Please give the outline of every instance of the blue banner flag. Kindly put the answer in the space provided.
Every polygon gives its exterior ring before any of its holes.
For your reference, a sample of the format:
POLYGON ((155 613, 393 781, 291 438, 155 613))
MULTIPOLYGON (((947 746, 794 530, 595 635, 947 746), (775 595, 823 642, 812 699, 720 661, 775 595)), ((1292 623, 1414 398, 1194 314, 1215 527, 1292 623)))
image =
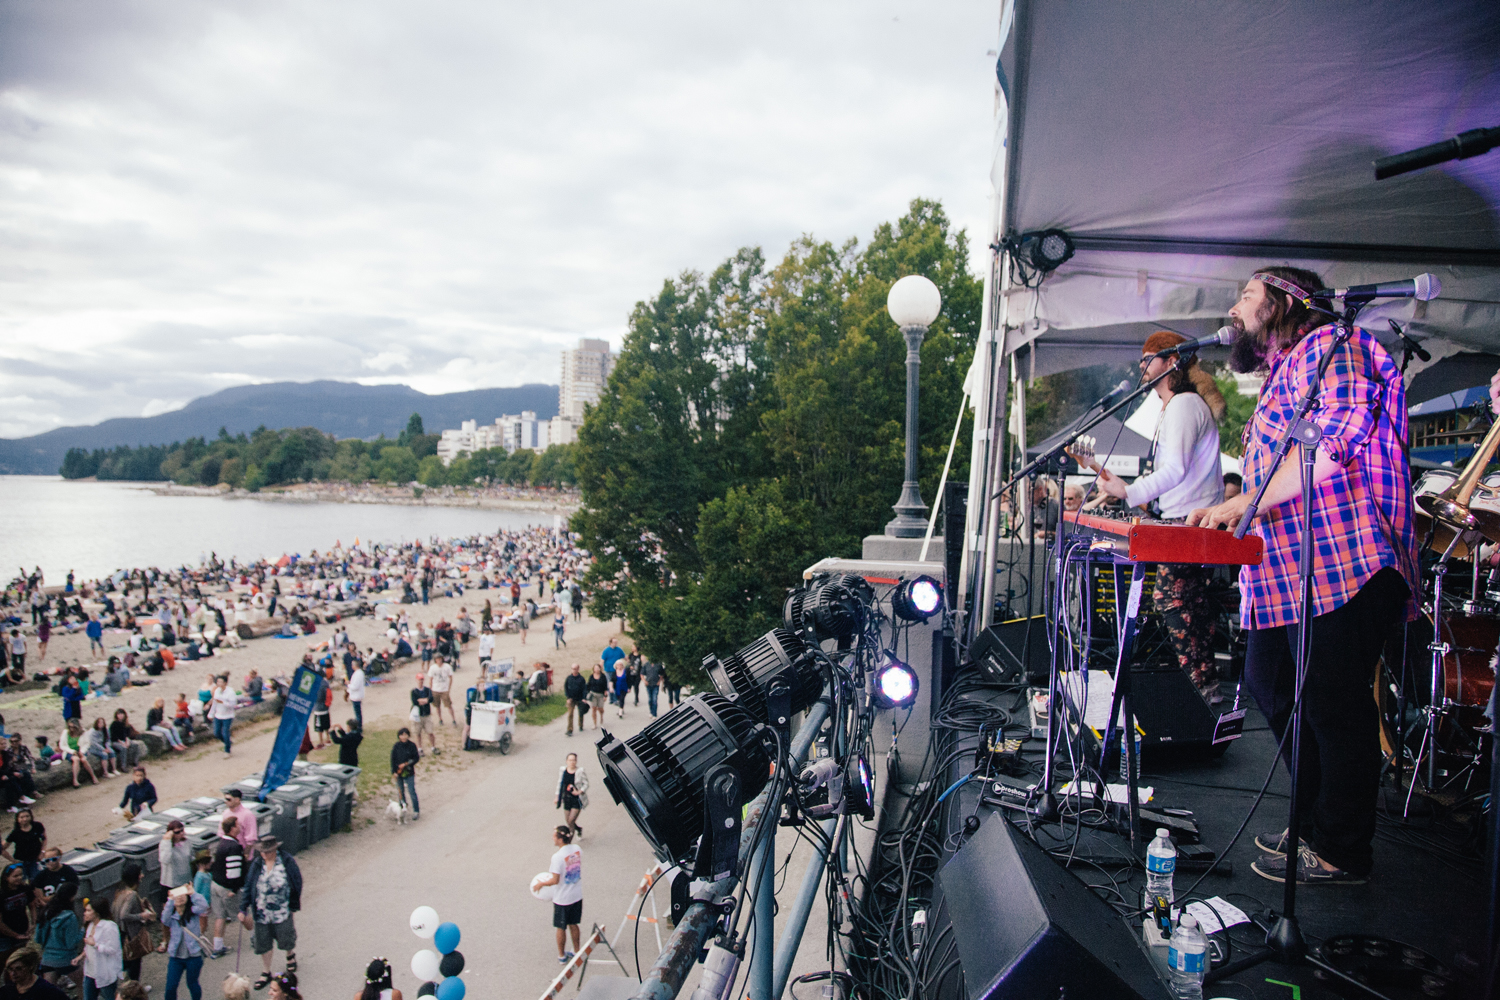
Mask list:
POLYGON ((315 706, 324 695, 326 681, 320 673, 305 666, 299 666, 295 671, 283 710, 277 735, 271 754, 263 774, 263 782, 256 799, 264 802, 268 795, 288 779, 304 738, 309 718, 315 706))

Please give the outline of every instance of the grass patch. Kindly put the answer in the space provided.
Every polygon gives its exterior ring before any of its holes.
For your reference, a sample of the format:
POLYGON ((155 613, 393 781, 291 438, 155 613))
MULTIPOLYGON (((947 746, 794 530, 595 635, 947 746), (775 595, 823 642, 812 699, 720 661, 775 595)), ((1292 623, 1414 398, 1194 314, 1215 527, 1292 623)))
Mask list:
MULTIPOLYGON (((370 817, 379 813, 397 794, 390 772, 390 755, 400 724, 389 728, 366 728, 363 732, 364 738, 359 747, 359 764, 361 771, 356 780, 359 803, 356 818, 362 817, 371 822, 370 817)), ((461 752, 461 729, 449 725, 437 728, 437 742, 440 753, 434 754, 424 738, 422 745, 425 754, 416 767, 418 796, 422 794, 424 776, 438 770, 448 770, 464 767, 468 755, 461 752)), ((338 745, 331 745, 308 754, 308 760, 317 763, 338 763, 338 745)))
POLYGON ((516 717, 518 722, 533 725, 544 725, 563 715, 567 709, 567 699, 559 692, 538 699, 534 699, 529 703, 518 707, 516 717))

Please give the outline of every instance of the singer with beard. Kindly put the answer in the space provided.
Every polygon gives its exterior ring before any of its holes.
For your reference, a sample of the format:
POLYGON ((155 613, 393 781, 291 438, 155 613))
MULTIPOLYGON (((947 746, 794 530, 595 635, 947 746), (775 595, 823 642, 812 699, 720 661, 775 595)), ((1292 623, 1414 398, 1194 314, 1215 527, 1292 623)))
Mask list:
POLYGON ((1252 531, 1265 539, 1265 560, 1241 570, 1241 624, 1247 631, 1246 684, 1279 739, 1285 734, 1293 709, 1296 632, 1300 615, 1299 548, 1304 517, 1311 516, 1314 540, 1310 653, 1305 680, 1298 812, 1307 817, 1301 845, 1288 844, 1286 831, 1260 833, 1255 842, 1265 854, 1251 866, 1258 875, 1280 883, 1290 875, 1307 884, 1363 883, 1371 875, 1381 755, 1372 680, 1385 638, 1395 625, 1416 616, 1419 587, 1409 464, 1404 447, 1407 425, 1403 380, 1394 361, 1370 333, 1357 327, 1350 341, 1335 349, 1336 328, 1309 306, 1323 281, 1309 270, 1277 266, 1255 271, 1230 314, 1239 331, 1230 360, 1238 371, 1267 370, 1257 406, 1244 431, 1243 494, 1189 516, 1189 524, 1234 527, 1241 521, 1326 352, 1335 350, 1320 387, 1319 406, 1308 416, 1324 433, 1316 451, 1311 512, 1303 509, 1299 455, 1294 448, 1271 479, 1252 531))
MULTIPOLYGON (((1212 379, 1193 359, 1187 367, 1177 368, 1175 357, 1158 357, 1156 353, 1182 344, 1188 339, 1170 331, 1156 331, 1145 342, 1140 363, 1145 381, 1169 372, 1154 388, 1163 403, 1151 444, 1152 471, 1129 484, 1103 469, 1098 482, 1103 492, 1140 508, 1152 503, 1159 518, 1180 523, 1195 509, 1219 504, 1224 499, 1217 418, 1224 410, 1224 401, 1212 379)), ((1211 571, 1200 564, 1157 564, 1152 600, 1164 624, 1180 668, 1187 673, 1202 696, 1212 704, 1221 700, 1213 648, 1219 614, 1208 594, 1211 571)))

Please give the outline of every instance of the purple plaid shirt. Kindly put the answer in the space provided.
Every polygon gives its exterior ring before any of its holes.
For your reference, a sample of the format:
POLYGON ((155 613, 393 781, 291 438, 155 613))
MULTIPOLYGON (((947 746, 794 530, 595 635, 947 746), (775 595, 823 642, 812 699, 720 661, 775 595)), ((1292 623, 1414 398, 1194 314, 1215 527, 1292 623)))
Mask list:
MULTIPOLYGON (((1343 468, 1315 489, 1312 533, 1316 543, 1313 570, 1314 616, 1329 613, 1349 601, 1371 576, 1386 566, 1398 569, 1412 594, 1406 618, 1415 618, 1420 590, 1413 516, 1413 492, 1406 450, 1407 417, 1402 376, 1387 351, 1365 330, 1356 328, 1353 338, 1335 354, 1322 383, 1318 408, 1309 415, 1325 434, 1319 447, 1343 468)), ((1262 629, 1294 623, 1300 618, 1299 564, 1303 509, 1301 496, 1265 510, 1250 530, 1265 539, 1266 553, 1261 565, 1241 567, 1241 626, 1262 629)), ((1274 355, 1253 416, 1245 428, 1242 467, 1246 491, 1253 494, 1267 474, 1276 447, 1315 375, 1321 358, 1334 342, 1336 330, 1331 324, 1313 331, 1291 348, 1274 355)), ((1295 446, 1284 461, 1289 464, 1299 461, 1295 446)))

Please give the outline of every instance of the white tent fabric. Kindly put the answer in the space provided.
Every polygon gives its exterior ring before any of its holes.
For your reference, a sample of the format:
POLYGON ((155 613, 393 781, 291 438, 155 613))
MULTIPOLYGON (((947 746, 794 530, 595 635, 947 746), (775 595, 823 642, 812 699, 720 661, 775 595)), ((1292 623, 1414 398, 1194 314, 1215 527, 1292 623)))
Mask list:
MULTIPOLYGON (((1387 317, 1403 321, 1438 361, 1461 352, 1500 352, 1500 151, 1377 182, 1370 161, 1500 122, 1500 4, 1489 0, 1366 0, 1097 2, 1093 0, 1002 0, 991 244, 1003 235, 1058 227, 1072 236, 1079 252, 1033 289, 1014 286, 997 258, 986 277, 984 331, 969 382, 977 409, 970 496, 993 495, 1002 427, 990 416, 1005 407, 1007 374, 1042 375, 1094 363, 1134 360, 1146 335, 1163 325, 1195 337, 1216 329, 1256 265, 1287 262, 1317 271, 1330 287, 1398 279, 1431 270, 1443 281, 1443 295, 1432 302, 1392 301, 1364 310, 1360 324, 1388 339, 1387 317)), ((971 502, 963 578, 984 554, 994 503, 971 502)))

